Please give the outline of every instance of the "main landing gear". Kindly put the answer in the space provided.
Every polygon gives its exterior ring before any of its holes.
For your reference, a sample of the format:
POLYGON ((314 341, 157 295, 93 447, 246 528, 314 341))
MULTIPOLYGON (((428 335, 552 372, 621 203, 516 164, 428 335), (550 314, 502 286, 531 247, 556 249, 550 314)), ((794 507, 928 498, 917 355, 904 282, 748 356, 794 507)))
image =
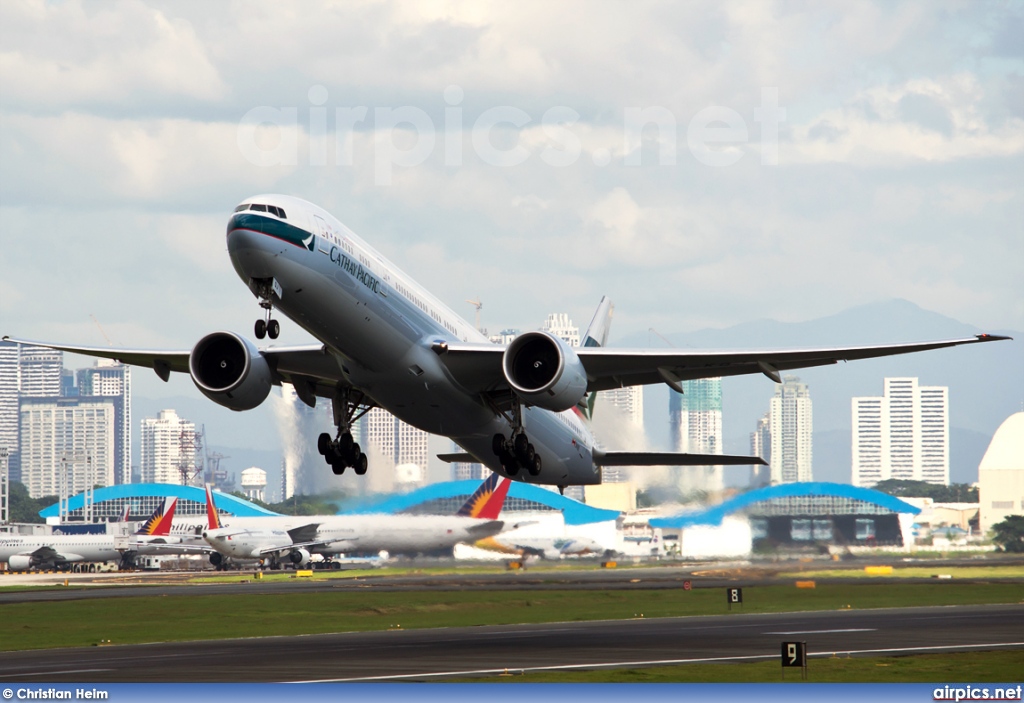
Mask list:
POLYGON ((509 419, 512 425, 512 434, 510 439, 499 433, 494 435, 492 442, 492 450, 499 459, 505 472, 511 477, 517 475, 521 469, 525 469, 531 476, 537 476, 541 473, 542 465, 541 457, 536 453, 534 445, 530 443, 523 427, 521 404, 516 398, 513 402, 512 413, 509 419))
POLYGON ((353 423, 361 417, 373 407, 362 394, 358 394, 350 389, 341 389, 333 400, 334 420, 338 428, 337 437, 333 440, 328 432, 320 434, 317 444, 318 452, 323 455, 335 475, 342 475, 346 468, 353 468, 357 475, 364 475, 368 467, 367 455, 362 452, 359 444, 355 442, 350 430, 353 423))
POLYGON ((271 317, 273 305, 272 300, 275 292, 273 279, 260 280, 256 285, 256 293, 260 300, 260 307, 265 310, 265 315, 264 319, 259 319, 255 322, 254 331, 255 335, 259 340, 269 335, 270 339, 277 339, 280 333, 280 326, 279 322, 271 317))

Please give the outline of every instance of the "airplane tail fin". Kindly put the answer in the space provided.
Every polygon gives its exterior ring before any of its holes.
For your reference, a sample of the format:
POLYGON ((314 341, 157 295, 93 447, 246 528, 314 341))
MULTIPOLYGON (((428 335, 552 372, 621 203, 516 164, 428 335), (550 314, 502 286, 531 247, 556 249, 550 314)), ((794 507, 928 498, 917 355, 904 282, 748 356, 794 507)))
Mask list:
POLYGON ((129 520, 130 512, 131 508, 130 504, 126 503, 121 515, 118 520, 118 522, 128 522, 129 520))
POLYGON ((169 534, 171 525, 176 507, 177 497, 171 498, 168 505, 168 499, 164 498, 156 510, 147 520, 136 533, 137 535, 158 536, 164 536, 169 534))
POLYGON ((208 524, 208 529, 212 530, 221 528, 222 527, 217 509, 216 508, 212 491, 212 487, 210 484, 206 484, 206 501, 208 524))
POLYGON ((510 480, 496 474, 491 474, 469 498, 456 514, 460 516, 496 520, 502 508, 510 486, 510 480))
MULTIPOLYGON (((606 345, 614 310, 614 304, 607 296, 603 296, 581 342, 582 347, 602 347, 606 345)), ((589 393, 577 404, 577 411, 587 420, 591 420, 596 399, 596 393, 589 393)))

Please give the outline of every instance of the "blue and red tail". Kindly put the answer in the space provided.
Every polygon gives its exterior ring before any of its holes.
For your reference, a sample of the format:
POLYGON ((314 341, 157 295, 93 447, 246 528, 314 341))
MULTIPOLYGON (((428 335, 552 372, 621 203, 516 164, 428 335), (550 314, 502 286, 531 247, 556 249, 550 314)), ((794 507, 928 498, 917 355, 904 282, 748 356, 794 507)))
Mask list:
POLYGON ((498 518, 511 484, 510 480, 497 474, 491 474, 469 498, 456 514, 460 516, 494 520, 498 518))
POLYGON ((222 527, 217 509, 216 508, 212 492, 212 487, 210 484, 206 484, 206 503, 208 523, 208 529, 211 530, 218 529, 222 527))
POLYGON ((168 505, 168 499, 164 498, 156 510, 147 520, 136 533, 137 535, 156 536, 166 536, 170 534, 170 530, 177 502, 177 497, 172 497, 168 505))

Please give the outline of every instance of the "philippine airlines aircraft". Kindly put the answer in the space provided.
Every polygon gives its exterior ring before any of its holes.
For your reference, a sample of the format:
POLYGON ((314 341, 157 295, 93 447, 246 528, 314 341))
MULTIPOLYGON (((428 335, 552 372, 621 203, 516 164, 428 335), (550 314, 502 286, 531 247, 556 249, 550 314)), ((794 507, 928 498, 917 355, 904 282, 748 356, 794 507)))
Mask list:
POLYGON ((95 562, 116 561, 129 565, 136 554, 147 552, 150 545, 166 543, 176 506, 177 498, 172 498, 168 505, 165 498, 151 516, 133 536, 99 535, 65 535, 31 536, 10 535, 0 536, 0 562, 7 562, 11 570, 44 569, 64 569, 74 562, 95 562))
POLYGON ((489 551, 517 555, 524 558, 537 557, 542 559, 553 560, 571 557, 613 554, 614 550, 606 548, 596 541, 587 537, 555 538, 517 535, 515 530, 476 541, 472 546, 489 551))
POLYGON ((266 560, 274 566, 286 559, 297 566, 308 565, 313 553, 328 555, 352 553, 430 553, 450 549, 459 543, 469 543, 498 534, 505 526, 498 518, 510 485, 508 479, 492 474, 469 498, 455 515, 376 514, 297 517, 272 517, 252 518, 243 526, 221 526, 211 490, 207 487, 208 528, 202 536, 218 554, 211 554, 211 563, 218 567, 226 557, 238 560, 266 560))
POLYGON ((492 344, 479 332, 326 211, 303 200, 281 194, 251 197, 236 207, 227 224, 227 249, 236 273, 258 299, 266 315, 255 323, 255 337, 277 339, 281 323, 271 315, 277 309, 320 341, 317 345, 261 348, 234 332, 216 332, 201 338, 190 351, 128 350, 17 341, 153 368, 164 381, 172 371, 189 373, 199 390, 210 399, 233 410, 250 410, 265 401, 274 385, 290 382, 303 402, 314 407, 318 397, 332 401, 337 433, 320 435, 317 448, 337 475, 352 466, 358 475, 367 471, 367 458, 350 434, 353 421, 377 405, 418 429, 451 438, 466 451, 444 459, 481 462, 499 474, 521 481, 561 486, 600 484, 602 466, 679 465, 720 465, 764 463, 755 457, 605 451, 596 445, 587 423, 594 392, 627 386, 664 383, 681 393, 683 380, 760 373, 780 384, 782 371, 1003 339, 990 335, 931 342, 845 348, 735 351, 604 349, 612 312, 610 300, 602 299, 581 348, 572 348, 558 337, 541 331, 523 333, 506 347, 492 344))

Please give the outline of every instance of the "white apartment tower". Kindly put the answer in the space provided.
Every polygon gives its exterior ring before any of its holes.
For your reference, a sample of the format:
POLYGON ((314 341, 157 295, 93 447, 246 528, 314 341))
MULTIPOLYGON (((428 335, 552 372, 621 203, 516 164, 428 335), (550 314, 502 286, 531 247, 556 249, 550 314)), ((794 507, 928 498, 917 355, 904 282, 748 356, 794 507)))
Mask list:
MULTIPOLYGON (((643 432, 643 386, 631 386, 603 391, 598 394, 598 405, 595 409, 595 413, 602 412, 602 406, 606 407, 610 406, 616 408, 622 415, 629 426, 628 430, 630 434, 637 433, 642 436, 643 432)), ((622 483, 629 480, 629 467, 602 467, 602 483, 622 483)))
POLYGON ((750 434, 750 455, 759 457, 770 463, 768 467, 761 465, 751 465, 750 483, 754 486, 768 485, 770 480, 771 443, 770 424, 770 412, 766 412, 758 421, 755 431, 750 434))
POLYGON ((852 399, 852 480, 854 485, 868 487, 886 479, 916 480, 945 485, 949 483, 949 448, 948 387, 919 386, 917 378, 885 378, 883 397, 857 397, 852 399))
MULTIPOLYGON (((158 412, 158 418, 144 418, 141 422, 140 450, 141 460, 140 473, 141 481, 145 483, 181 483, 181 474, 179 468, 181 461, 181 439, 183 433, 195 435, 195 425, 190 421, 180 418, 172 408, 158 412)), ((186 457, 186 461, 191 462, 194 471, 194 457, 186 457)))
POLYGON ((775 394, 771 401, 769 420, 770 444, 770 475, 772 484, 812 481, 812 440, 813 426, 812 405, 807 386, 795 377, 785 377, 782 384, 777 385, 775 394))
POLYGON ((574 325, 569 317, 567 313, 550 313, 542 326, 542 331, 548 332, 562 339, 571 347, 579 347, 580 343, 580 338, 579 329, 574 325))
POLYGON ((131 374, 129 366, 108 360, 103 359, 97 361, 93 367, 79 370, 77 374, 79 396, 111 398, 115 413, 115 482, 121 484, 131 483, 131 374))
MULTIPOLYGON (((721 377, 683 381, 684 394, 669 392, 670 439, 674 451, 707 454, 723 454, 722 405, 722 390, 721 377)), ((720 491, 724 484, 724 468, 720 466, 707 467, 681 467, 677 468, 679 488, 685 493, 696 490, 705 491, 720 491)))
POLYGON ((20 417, 19 404, 22 397, 46 397, 55 398, 61 396, 61 383, 63 356, 62 352, 8 341, 0 341, 0 446, 5 446, 11 456, 11 480, 20 480, 19 427, 20 417))
POLYGON ((114 484, 115 470, 115 411, 112 403, 102 399, 56 398, 22 398, 20 412, 20 437, 22 468, 21 480, 32 498, 61 494, 62 472, 67 471, 67 495, 81 493, 88 486, 105 486, 114 484))
POLYGON ((361 430, 360 441, 373 448, 392 461, 394 466, 413 464, 421 468, 425 476, 429 461, 428 434, 400 420, 382 408, 373 408, 360 420, 361 430))

